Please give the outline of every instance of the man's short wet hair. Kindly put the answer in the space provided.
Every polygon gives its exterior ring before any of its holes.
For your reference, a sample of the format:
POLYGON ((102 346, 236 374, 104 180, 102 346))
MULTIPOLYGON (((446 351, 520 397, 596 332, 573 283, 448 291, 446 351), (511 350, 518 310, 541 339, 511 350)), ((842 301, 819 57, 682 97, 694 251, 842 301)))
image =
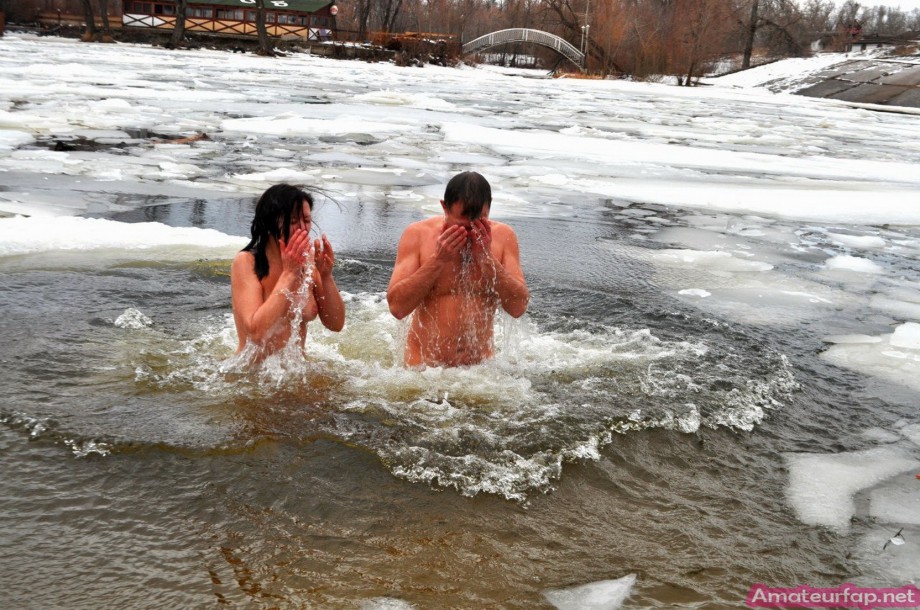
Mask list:
POLYGON ((470 220, 476 220, 481 216, 483 207, 491 205, 492 198, 490 184, 480 173, 469 171, 455 175, 447 184, 443 199, 445 204, 448 208, 459 201, 463 205, 462 216, 470 220))

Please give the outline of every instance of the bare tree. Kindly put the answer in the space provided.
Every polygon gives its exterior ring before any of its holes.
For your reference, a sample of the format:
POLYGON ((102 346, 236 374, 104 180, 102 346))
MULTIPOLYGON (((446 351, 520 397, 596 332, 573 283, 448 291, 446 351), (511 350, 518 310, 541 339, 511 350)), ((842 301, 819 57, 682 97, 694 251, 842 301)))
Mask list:
POLYGON ((356 16, 358 20, 358 35, 362 40, 367 38, 372 5, 371 0, 359 0, 356 4, 357 8, 356 12, 356 16))
POLYGON ((731 24, 727 3, 723 0, 675 0, 671 5, 670 48, 673 54, 669 63, 671 71, 678 75, 678 82, 689 86, 701 77, 709 63, 723 55, 727 46, 728 31, 725 24, 731 24))
POLYGON ((916 31, 920 30, 920 9, 915 9, 907 15, 907 20, 906 27, 908 31, 916 31))
POLYGON ((751 10, 746 32, 745 43, 741 68, 746 69, 750 68, 751 60, 753 52, 754 43, 759 23, 759 6, 760 0, 752 0, 751 5, 751 10))
POLYGON ((833 17, 836 11, 836 4, 831 0, 808 0, 801 6, 803 15, 804 27, 811 32, 813 36, 820 36, 829 34, 833 31, 834 22, 833 17))
POLYGON ((187 12, 188 0, 176 0, 176 13, 173 31, 171 41, 173 46, 177 47, 181 45, 185 36, 185 27, 187 12))
POLYGON ((381 23, 383 31, 388 32, 394 31, 396 23, 402 3, 402 0, 382 0, 382 12, 381 23))
POLYGON ((90 42, 94 41, 96 37, 95 18, 94 11, 92 5, 92 0, 80 0, 83 8, 85 24, 85 31, 81 39, 85 42, 90 42))
POLYGON ((102 27, 103 35, 101 39, 102 42, 112 42, 114 41, 111 30, 111 26, 109 20, 108 0, 98 0, 98 2, 102 27))
MULTIPOLYGON (((661 74, 680 75, 682 83, 693 83, 717 59, 739 55, 743 67, 751 66, 760 52, 777 57, 806 54, 815 40, 830 35, 838 21, 851 26, 860 19, 880 33, 894 33, 901 29, 920 28, 920 9, 909 15, 896 9, 870 11, 853 0, 847 0, 838 9, 837 0, 589 0, 557 0, 356 0, 341 7, 339 19, 343 32, 350 29, 366 40, 373 31, 410 31, 452 34, 468 41, 485 33, 512 27, 530 27, 547 31, 585 49, 592 68, 601 73, 620 72, 642 77, 661 74)), ((551 57, 548 50, 525 45, 510 51, 551 57)))
POLYGON ((846 0, 839 8, 837 19, 837 25, 849 28, 855 26, 859 21, 858 17, 862 6, 854 0, 846 0))
POLYGON ((267 31, 266 22, 266 14, 264 0, 256 0, 256 27, 258 36, 259 44, 258 54, 265 56, 274 56, 275 54, 273 45, 267 31))

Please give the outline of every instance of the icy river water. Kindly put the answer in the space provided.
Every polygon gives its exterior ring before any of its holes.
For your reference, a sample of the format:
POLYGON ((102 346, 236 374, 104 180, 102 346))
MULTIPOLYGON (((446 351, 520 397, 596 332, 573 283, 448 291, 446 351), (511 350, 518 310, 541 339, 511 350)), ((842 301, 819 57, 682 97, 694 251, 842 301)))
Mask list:
POLYGON ((483 68, 405 68, 300 55, 271 59, 208 51, 177 51, 6 34, 0 41, 0 586, 7 608, 587 608, 711 608, 741 608, 751 584, 899 586, 920 581, 920 364, 920 124, 919 117, 718 85, 690 89, 626 82, 531 78, 483 68), (525 317, 496 323, 498 356, 484 365, 454 369, 405 370, 396 359, 402 328, 388 313, 384 295, 402 228, 434 213, 448 177, 467 168, 482 172, 493 185, 492 217, 515 227, 532 299, 525 317), (226 366, 237 344, 229 304, 229 260, 245 244, 255 199, 268 185, 285 181, 323 189, 313 218, 337 249, 336 278, 346 298, 347 327, 336 335, 311 326, 307 362, 278 359, 247 373, 226 366), (207 133, 189 144, 169 140, 207 133))

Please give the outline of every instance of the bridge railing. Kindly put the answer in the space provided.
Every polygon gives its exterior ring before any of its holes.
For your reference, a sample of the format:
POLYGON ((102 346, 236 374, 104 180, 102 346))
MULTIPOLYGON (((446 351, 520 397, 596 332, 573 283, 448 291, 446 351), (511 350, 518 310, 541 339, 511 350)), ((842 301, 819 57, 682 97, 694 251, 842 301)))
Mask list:
POLYGON ((462 45, 464 55, 503 44, 517 42, 527 42, 541 45, 553 49, 580 67, 584 67, 584 54, 572 45, 563 39, 547 32, 525 28, 514 28, 493 32, 477 38, 462 45))

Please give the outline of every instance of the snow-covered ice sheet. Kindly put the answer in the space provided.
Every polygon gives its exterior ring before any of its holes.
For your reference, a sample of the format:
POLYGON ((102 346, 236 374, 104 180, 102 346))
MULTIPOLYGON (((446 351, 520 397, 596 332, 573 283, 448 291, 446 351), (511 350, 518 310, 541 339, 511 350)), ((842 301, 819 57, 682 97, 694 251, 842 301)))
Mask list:
MULTIPOLYGON (((89 45, 70 40, 8 33, 0 42, 0 216, 50 217, 121 211, 128 202, 154 196, 252 198, 273 183, 288 181, 330 189, 345 205, 366 198, 434 214, 447 177, 465 168, 481 170, 493 184, 495 218, 574 218, 617 206, 616 221, 635 227, 626 243, 598 245, 649 267, 664 297, 738 323, 788 326, 826 318, 841 322, 824 335, 866 335, 877 342, 832 344, 823 356, 830 362, 897 383, 917 372, 914 350, 892 345, 879 328, 920 320, 920 282, 913 262, 920 254, 920 206, 915 205, 920 179, 920 125, 914 117, 859 109, 829 101, 771 93, 755 86, 790 72, 811 73, 847 58, 831 56, 770 65, 720 81, 730 86, 687 88, 627 81, 523 78, 524 72, 482 67, 404 69, 388 64, 336 61, 301 53, 274 59, 212 51, 172 51, 139 45, 89 45)), ((6 252, 27 249, 17 226, 9 224, 6 252)), ((174 240, 176 234, 125 234, 137 244, 174 240)), ((65 249, 80 243, 57 238, 54 223, 42 248, 65 249)))
MULTIPOLYGON (((226 235, 216 230, 191 227, 172 227, 156 222, 128 224, 104 219, 66 216, 48 217, 14 217, 0 220, 0 256, 6 256, 49 251, 84 251, 115 248, 122 250, 138 250, 167 247, 186 247, 185 256, 205 250, 217 251, 229 256, 246 243, 246 238, 226 235)), ((175 252, 175 256, 182 257, 183 253, 175 252)))
POLYGON ((253 193, 279 177, 271 171, 283 168, 308 179, 317 164, 330 169, 335 183, 376 186, 346 170, 417 162, 440 180, 461 166, 478 165, 490 174, 498 201, 524 198, 534 184, 560 198, 601 199, 612 197, 638 202, 757 214, 808 221, 920 224, 920 215, 910 203, 920 183, 915 165, 920 158, 920 125, 909 117, 887 116, 814 100, 725 87, 693 89, 617 81, 520 79, 492 69, 426 67, 409 71, 392 65, 334 61, 307 55, 270 59, 208 51, 180 52, 126 44, 111 49, 70 41, 11 34, 0 43, 0 171, 32 168, 35 172, 76 174, 88 180, 195 181, 214 188, 253 193), (8 152, 37 140, 49 143, 92 130, 127 133, 125 148, 81 155, 71 152, 57 159, 13 159, 8 152), (152 169, 149 157, 156 145, 142 130, 161 138, 207 133, 213 140, 164 150, 162 162, 152 169))

